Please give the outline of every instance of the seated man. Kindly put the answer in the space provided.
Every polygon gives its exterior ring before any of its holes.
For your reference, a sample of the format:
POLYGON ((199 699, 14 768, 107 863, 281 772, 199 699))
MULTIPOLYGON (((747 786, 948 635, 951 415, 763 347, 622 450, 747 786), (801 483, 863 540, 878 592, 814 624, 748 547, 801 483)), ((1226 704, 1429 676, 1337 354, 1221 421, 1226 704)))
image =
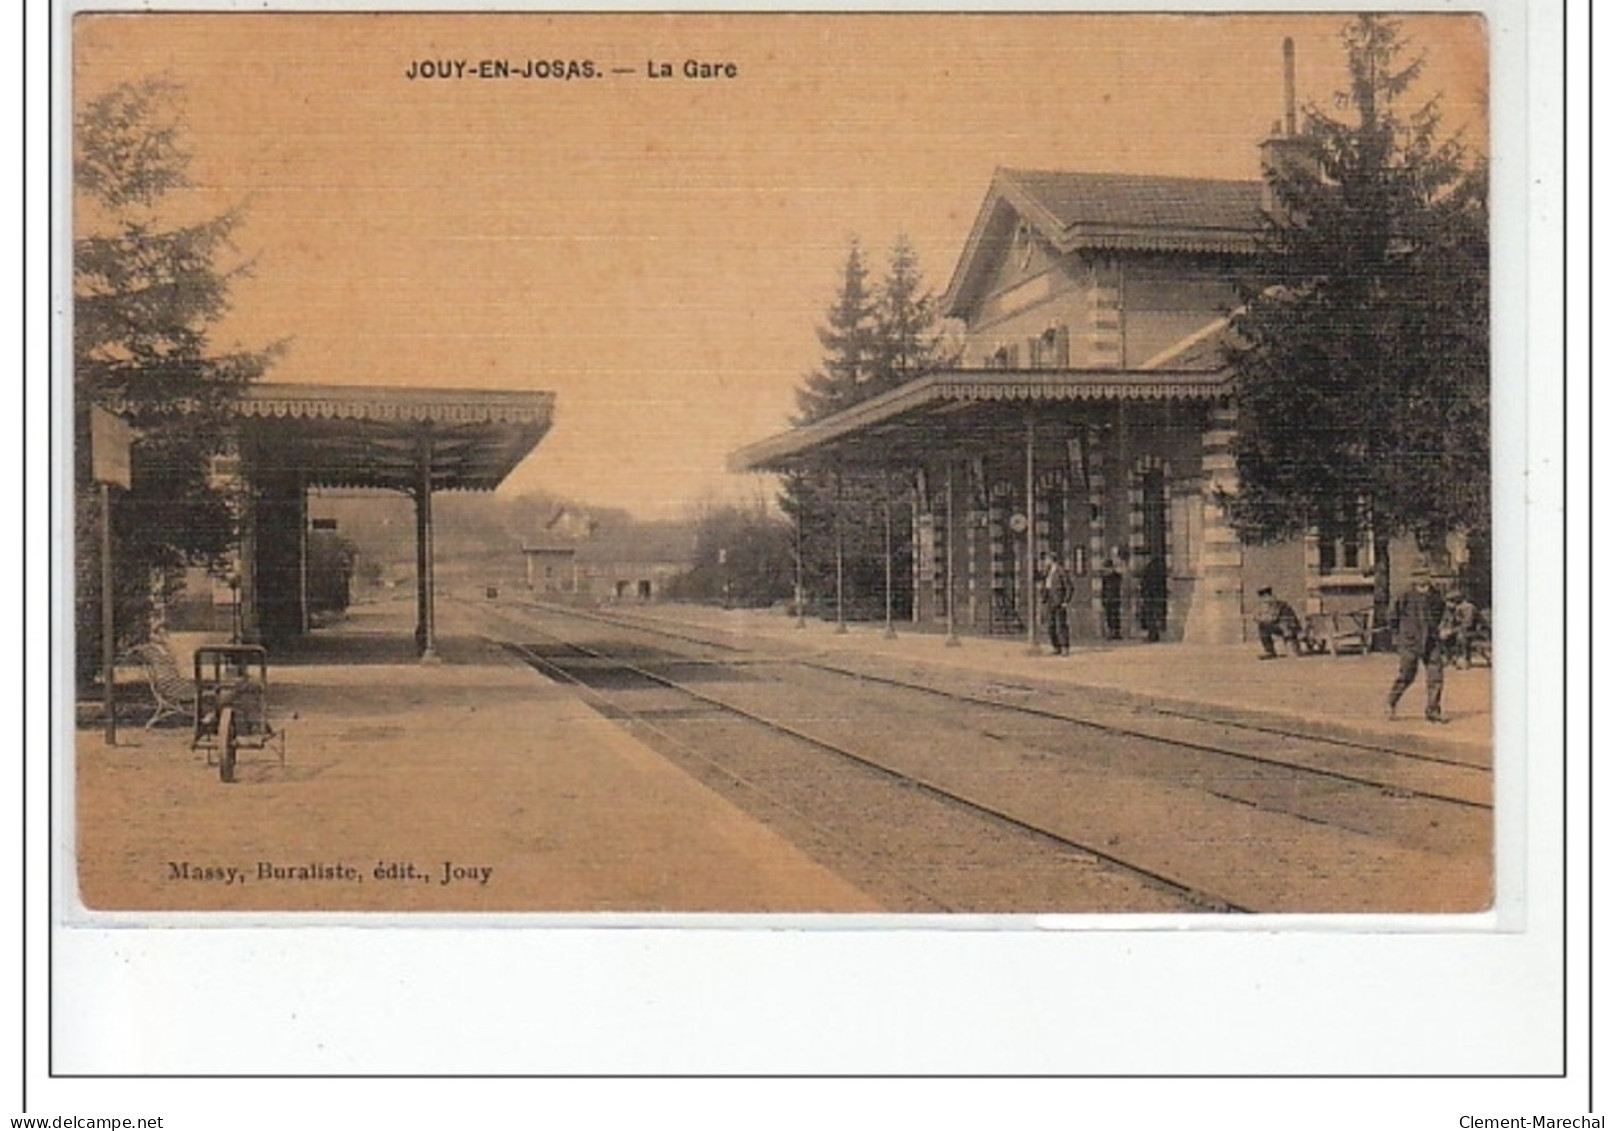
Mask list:
POLYGON ((1471 667, 1479 622, 1479 609, 1460 589, 1456 589, 1448 596, 1440 633, 1446 661, 1457 667, 1466 668, 1471 667))
POLYGON ((1264 587, 1258 590, 1259 605, 1256 616, 1257 631, 1263 648, 1261 659, 1277 658, 1274 642, 1276 637, 1283 637, 1291 654, 1301 655, 1301 623, 1292 606, 1275 597, 1270 587, 1264 587))

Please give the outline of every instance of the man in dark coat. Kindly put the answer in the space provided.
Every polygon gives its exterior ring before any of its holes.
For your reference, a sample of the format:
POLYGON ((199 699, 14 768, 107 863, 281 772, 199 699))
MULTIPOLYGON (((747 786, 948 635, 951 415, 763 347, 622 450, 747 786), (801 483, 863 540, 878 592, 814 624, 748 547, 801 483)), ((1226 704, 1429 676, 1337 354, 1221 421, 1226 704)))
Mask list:
POLYGON ((1420 662, 1425 666, 1426 690, 1425 719, 1434 723, 1445 723, 1449 719, 1442 713, 1441 700, 1444 676, 1443 651, 1440 633, 1445 607, 1444 598, 1433 588, 1427 571, 1415 571, 1411 586, 1395 603, 1391 612, 1391 626, 1399 660, 1399 670, 1387 696, 1386 718, 1396 718, 1396 707, 1402 695, 1415 680, 1420 662))
POLYGON ((1164 555, 1154 554, 1147 559, 1141 571, 1139 588, 1141 625, 1149 641, 1158 642, 1166 629, 1169 588, 1169 575, 1164 555))
POLYGON ((1044 555, 1044 576, 1041 596, 1051 645, 1056 655, 1068 655, 1070 650, 1069 606, 1074 596, 1075 586, 1070 574, 1063 566, 1058 555, 1050 553, 1044 555))
POLYGON ((1122 635, 1122 612, 1124 579, 1111 558, 1104 561, 1101 576, 1101 601, 1104 623, 1104 634, 1107 639, 1120 640, 1122 635))

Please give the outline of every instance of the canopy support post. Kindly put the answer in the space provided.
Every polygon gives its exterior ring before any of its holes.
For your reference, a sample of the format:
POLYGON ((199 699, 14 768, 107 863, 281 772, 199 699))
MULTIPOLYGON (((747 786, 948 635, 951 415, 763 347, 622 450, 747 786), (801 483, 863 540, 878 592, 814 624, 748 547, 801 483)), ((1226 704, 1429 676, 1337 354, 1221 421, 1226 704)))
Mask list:
POLYGON ((890 475, 889 469, 882 469, 884 537, 885 580, 885 615, 886 623, 884 635, 886 639, 896 639, 893 615, 893 553, 890 475))
POLYGON ((1029 410, 1025 417, 1026 535, 1026 568, 1027 644, 1030 655, 1040 655, 1040 649, 1037 637, 1038 607, 1036 550, 1035 447, 1035 417, 1029 410))
POLYGON ((950 455, 946 461, 945 504, 946 546, 945 560, 946 566, 945 600, 947 633, 944 644, 955 648, 961 644, 956 632, 955 607, 955 503, 954 462, 950 455))
POLYGON ((417 603, 418 621, 415 636, 417 649, 421 664, 441 662, 435 648, 435 627, 432 498, 432 449, 430 434, 423 437, 419 462, 419 476, 415 493, 417 549, 417 603))
POLYGON ((795 516, 795 569, 794 590, 796 617, 795 628, 806 629, 805 610, 803 516, 807 497, 806 476, 800 480, 802 490, 798 498, 795 516))
POLYGON ((835 631, 839 635, 847 632, 844 603, 844 536, 842 510, 843 504, 842 477, 839 470, 834 473, 835 477, 835 501, 834 505, 835 533, 836 616, 837 620, 835 631))

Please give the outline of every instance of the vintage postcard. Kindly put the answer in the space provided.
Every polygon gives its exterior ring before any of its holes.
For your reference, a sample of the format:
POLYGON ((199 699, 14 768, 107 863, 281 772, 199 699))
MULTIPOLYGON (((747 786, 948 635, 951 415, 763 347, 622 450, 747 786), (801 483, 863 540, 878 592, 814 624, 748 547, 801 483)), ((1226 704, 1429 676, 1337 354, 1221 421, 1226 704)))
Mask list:
POLYGON ((391 922, 473 914, 481 924, 1107 928, 1147 922, 1194 928, 1482 929, 1523 915, 1518 734, 1497 713, 1520 550, 1494 500, 1519 440, 1497 409, 1520 396, 1495 347, 1495 13, 630 13, 77 10, 68 21, 70 179, 59 187, 71 252, 71 351, 58 378, 75 444, 60 568, 72 593, 71 735, 58 764, 61 916, 75 924, 391 922))
POLYGON ((122 425, 120 472, 80 466, 74 861, 79 895, 90 910, 1107 913, 1484 912, 1494 905, 1486 32, 1481 16, 109 14, 85 12, 73 21, 75 393, 82 414, 122 425), (108 732, 100 618, 110 611, 117 732, 108 732), (97 511, 109 518, 111 606, 99 601, 97 511))

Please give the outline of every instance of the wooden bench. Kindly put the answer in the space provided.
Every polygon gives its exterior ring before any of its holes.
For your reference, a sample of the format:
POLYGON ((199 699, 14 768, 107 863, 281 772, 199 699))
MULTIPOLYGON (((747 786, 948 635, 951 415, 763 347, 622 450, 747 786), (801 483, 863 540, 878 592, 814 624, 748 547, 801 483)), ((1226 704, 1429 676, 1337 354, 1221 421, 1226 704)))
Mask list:
POLYGON ((1335 629, 1334 614, 1314 613, 1306 615, 1303 621, 1299 642, 1302 652, 1309 655, 1327 652, 1329 640, 1335 629))
POLYGON ((1351 652, 1365 656, 1372 650, 1375 631, 1373 606, 1361 609, 1320 615, 1328 620, 1321 637, 1325 651, 1337 656, 1351 652))

